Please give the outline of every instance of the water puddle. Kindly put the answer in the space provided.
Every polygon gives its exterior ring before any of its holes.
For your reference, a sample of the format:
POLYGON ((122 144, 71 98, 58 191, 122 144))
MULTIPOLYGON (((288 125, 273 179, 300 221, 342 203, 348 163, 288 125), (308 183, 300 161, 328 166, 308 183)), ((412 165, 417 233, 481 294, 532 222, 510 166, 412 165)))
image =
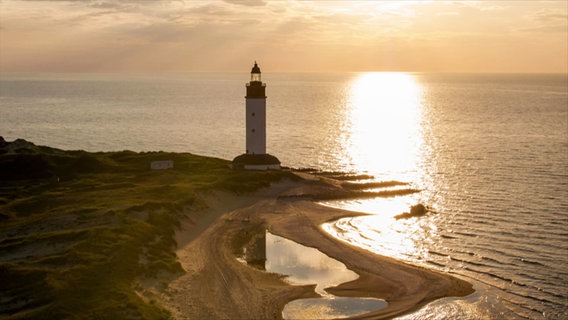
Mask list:
POLYGON ((384 300, 372 298, 357 298, 337 297, 333 297, 320 298, 300 299, 289 302, 285 307, 282 313, 283 319, 335 319, 344 318, 359 315, 384 308, 388 305, 384 300))
POLYGON ((358 278, 357 274, 350 270, 342 263, 329 257, 316 249, 307 247, 282 237, 265 232, 252 240, 244 251, 244 259, 248 264, 269 272, 287 275, 287 281, 295 285, 316 284, 315 290, 322 298, 302 299, 294 300, 287 304, 282 313, 283 319, 333 319, 354 316, 384 308, 388 305, 384 300, 372 298, 356 298, 336 297, 326 292, 325 288, 336 286, 342 283, 354 280, 358 278))

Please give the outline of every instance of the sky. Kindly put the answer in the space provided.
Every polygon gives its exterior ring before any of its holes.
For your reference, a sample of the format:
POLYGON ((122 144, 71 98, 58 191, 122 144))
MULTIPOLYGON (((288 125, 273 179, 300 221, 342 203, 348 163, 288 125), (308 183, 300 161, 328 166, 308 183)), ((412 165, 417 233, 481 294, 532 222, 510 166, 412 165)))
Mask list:
POLYGON ((26 1, 0 0, 0 72, 241 72, 249 69, 256 59, 263 70, 274 72, 353 72, 376 71, 433 72, 463 72, 568 73, 568 0, 544 1, 363 1, 337 0, 333 1, 275 0, 197 0, 181 1, 122 0, 26 1))

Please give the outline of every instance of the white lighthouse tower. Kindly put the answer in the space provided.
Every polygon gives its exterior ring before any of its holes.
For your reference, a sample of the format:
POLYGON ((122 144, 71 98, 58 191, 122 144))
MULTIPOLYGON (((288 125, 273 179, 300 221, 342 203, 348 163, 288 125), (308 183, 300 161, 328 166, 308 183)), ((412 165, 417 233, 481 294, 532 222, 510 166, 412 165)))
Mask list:
POLYGON ((265 94, 266 84, 262 83, 261 78, 261 72, 256 62, 255 63, 251 71, 251 78, 250 83, 246 84, 246 154, 256 155, 265 154, 266 152, 266 96, 265 94))
POLYGON ((261 72, 256 61, 251 71, 251 78, 250 82, 246 84, 246 144, 246 152, 233 160, 233 163, 236 168, 241 168, 255 170, 280 169, 280 161, 275 157, 266 153, 266 92, 265 94, 266 85, 261 80, 261 72))

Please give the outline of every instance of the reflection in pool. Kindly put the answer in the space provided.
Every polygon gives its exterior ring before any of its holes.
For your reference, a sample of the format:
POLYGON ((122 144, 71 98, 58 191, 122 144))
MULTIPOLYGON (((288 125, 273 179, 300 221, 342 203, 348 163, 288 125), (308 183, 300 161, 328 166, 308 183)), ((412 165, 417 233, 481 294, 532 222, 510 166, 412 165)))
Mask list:
POLYGON ((387 307, 387 302, 381 299, 367 298, 328 297, 324 298, 300 299, 292 301, 286 305, 282 313, 284 319, 335 319, 348 317, 362 314, 387 307))
POLYGON ((267 233, 266 236, 266 261, 265 265, 266 271, 281 274, 288 275, 287 279, 290 283, 299 285, 316 284, 315 292, 323 296, 331 296, 323 289, 357 279, 358 275, 354 272, 346 268, 344 264, 336 260, 329 257, 316 249, 304 246, 282 237, 267 233))
POLYGON ((350 270, 342 263, 325 255, 317 249, 306 247, 290 240, 266 232, 266 256, 265 271, 287 275, 287 279, 290 283, 302 285, 309 284, 316 284, 315 291, 323 297, 321 298, 293 300, 285 306, 282 315, 284 319, 329 319, 353 316, 377 310, 388 306, 384 300, 371 298, 354 298, 336 297, 326 292, 325 289, 359 278, 357 274, 350 270))

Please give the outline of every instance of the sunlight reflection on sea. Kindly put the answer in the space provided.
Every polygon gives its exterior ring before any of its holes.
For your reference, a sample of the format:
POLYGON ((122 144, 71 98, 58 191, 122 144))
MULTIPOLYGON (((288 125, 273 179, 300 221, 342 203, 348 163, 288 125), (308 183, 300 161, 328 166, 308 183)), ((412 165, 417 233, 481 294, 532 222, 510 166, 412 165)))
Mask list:
MULTIPOLYGON (((384 180, 410 181, 418 189, 432 189, 422 169, 421 163, 424 159, 423 119, 422 96, 422 88, 413 75, 401 73, 364 73, 352 81, 347 107, 349 111, 345 119, 348 124, 348 136, 344 145, 354 167, 360 168, 384 180)), ((419 195, 386 199, 374 199, 358 201, 342 201, 339 205, 345 208, 372 213, 383 213, 378 215, 342 219, 325 227, 329 232, 354 244, 370 246, 375 242, 384 243, 378 253, 399 258, 403 256, 411 257, 418 256, 423 249, 419 242, 426 240, 420 234, 427 231, 414 224, 410 224, 403 220, 396 220, 391 217, 405 211, 418 200, 419 195), (359 230, 357 239, 349 236, 349 229, 359 230)), ((328 202, 329 206, 336 202, 328 202)))
MULTIPOLYGON (((377 253, 453 274, 474 283, 478 293, 463 299, 445 299, 434 303, 414 314, 403 319, 492 318, 545 318, 562 314, 562 294, 555 288, 548 289, 550 295, 545 298, 538 297, 540 289, 528 279, 515 276, 525 273, 523 265, 509 259, 519 251, 500 235, 510 236, 505 229, 515 221, 514 216, 492 217, 486 213, 501 209, 494 201, 502 201, 503 194, 515 190, 524 191, 523 185, 533 178, 526 177, 514 185, 500 178, 509 174, 501 157, 508 157, 508 153, 499 154, 501 146, 495 145, 496 139, 469 126, 476 122, 490 132, 499 132, 516 124, 508 119, 495 121, 495 115, 483 109, 492 105, 477 105, 465 99, 462 107, 480 109, 464 110, 464 119, 446 114, 460 108, 437 99, 437 106, 432 101, 433 91, 422 86, 414 75, 392 73, 362 74, 352 82, 347 121, 350 125, 345 144, 350 163, 355 167, 382 180, 408 181, 423 192, 410 196, 382 199, 325 202, 326 205, 370 213, 369 216, 342 219, 323 225, 327 232, 345 241, 377 253), (425 217, 398 220, 393 217, 417 203, 423 203, 433 210, 425 217), (483 184, 484 172, 493 172, 494 184, 483 184), (538 305, 552 306, 552 313, 542 312, 538 305), (498 154, 496 163, 486 162, 491 154, 498 154), (494 244, 504 241, 506 245, 493 249, 494 244), (477 198, 486 197, 485 202, 480 203, 477 198), (510 269, 519 271, 506 271, 508 264, 510 269), (462 123, 462 129, 454 124, 462 123), (450 131, 458 128, 463 131, 450 131)), ((558 227, 554 227, 554 234, 544 246, 555 245, 556 237, 567 237, 558 227)), ((505 108, 518 108, 515 101, 499 101, 505 108)), ((546 216, 547 223, 554 223, 555 216, 546 216)), ((552 108, 561 107, 561 100, 555 100, 552 108)), ((494 94, 509 95, 499 91, 489 91, 487 95, 494 94)), ((530 250, 522 260, 533 259, 530 250)), ((506 135, 497 138, 507 138, 513 144, 518 142, 506 135)), ((515 165, 522 165, 521 159, 513 158, 515 165)), ((534 135, 533 140, 542 143, 541 139, 534 135)), ((516 226, 524 231, 533 228, 516 226)), ((554 180, 556 185, 562 181, 554 180)))

